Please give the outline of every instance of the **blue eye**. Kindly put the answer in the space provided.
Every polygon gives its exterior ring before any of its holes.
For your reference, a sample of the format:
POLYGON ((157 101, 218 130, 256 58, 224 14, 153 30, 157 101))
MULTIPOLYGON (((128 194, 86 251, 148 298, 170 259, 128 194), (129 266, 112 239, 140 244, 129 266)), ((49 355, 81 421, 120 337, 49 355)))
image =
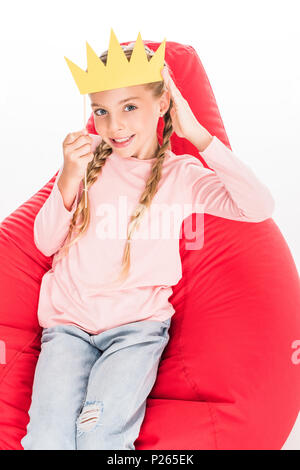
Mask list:
MULTIPOLYGON (((97 114, 97 112, 102 110, 103 112, 104 110, 100 108, 100 109, 95 110, 94 113, 99 116, 99 114, 97 114)), ((100 115, 102 115, 101 113, 100 115)))
POLYGON ((126 105, 126 107, 128 107, 135 108, 136 110, 136 106, 132 105, 126 105))
MULTIPOLYGON (((94 113, 98 116, 102 116, 105 114, 97 114, 98 111, 102 111, 106 112, 104 109, 100 108, 94 111, 94 113)), ((126 105, 125 108, 129 107, 137 109, 138 108, 134 105, 126 105)))

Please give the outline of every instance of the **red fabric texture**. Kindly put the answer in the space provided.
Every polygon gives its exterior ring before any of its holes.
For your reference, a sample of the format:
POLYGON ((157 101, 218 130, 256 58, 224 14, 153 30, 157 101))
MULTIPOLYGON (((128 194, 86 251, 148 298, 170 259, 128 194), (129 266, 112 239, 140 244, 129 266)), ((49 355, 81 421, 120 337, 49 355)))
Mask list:
MULTIPOLYGON (((186 250, 184 232, 180 241, 183 277, 174 288, 170 300, 176 311, 172 319, 169 342, 162 356, 156 382, 148 398, 146 413, 139 436, 135 443, 136 449, 281 449, 295 422, 299 410, 300 390, 300 366, 292 362, 293 342, 300 338, 300 291, 299 276, 290 251, 279 229, 272 219, 257 223, 237 222, 204 214, 204 246, 198 250, 186 250)), ((1 354, 0 375, 0 450, 22 449, 20 441, 26 432, 35 366, 40 352, 41 329, 37 320, 37 308, 40 284, 43 274, 51 267, 52 257, 46 257, 36 249, 33 238, 33 225, 36 214, 50 193, 56 174, 44 187, 1 222, 0 229, 0 287, 0 339, 5 346, 5 357, 1 354)), ((230 148, 214 95, 200 60, 193 47, 173 42, 166 42, 166 59, 173 72, 173 78, 201 124, 230 148)), ((203 161, 196 148, 189 142, 173 134, 171 138, 172 151, 177 154, 188 153, 203 161)), ((90 133, 96 134, 92 114, 86 124, 90 133)), ((192 214, 184 223, 193 224, 200 215, 192 214)), ((163 122, 161 118, 158 127, 158 136, 161 144, 163 122)), ((143 41, 155 51, 160 43, 143 41)))

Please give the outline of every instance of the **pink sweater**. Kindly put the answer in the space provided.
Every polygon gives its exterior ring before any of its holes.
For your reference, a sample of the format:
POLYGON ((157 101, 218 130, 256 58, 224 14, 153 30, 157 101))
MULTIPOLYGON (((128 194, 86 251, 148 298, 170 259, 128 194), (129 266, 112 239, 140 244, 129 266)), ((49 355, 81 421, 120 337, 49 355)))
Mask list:
MULTIPOLYGON (((128 279, 116 288, 112 282, 120 272, 122 256, 127 236, 127 225, 145 187, 145 181, 151 170, 153 159, 145 160, 121 156, 113 152, 108 158, 99 177, 89 190, 90 212, 90 224, 86 233, 71 247, 68 255, 58 261, 54 255, 52 268, 42 277, 38 309, 38 317, 41 327, 49 327, 59 324, 72 324, 94 335, 120 325, 141 320, 164 321, 176 312, 168 299, 172 294, 172 285, 176 285, 182 277, 181 260, 179 252, 180 228, 184 219, 194 212, 205 213, 242 222, 259 222, 271 217, 274 209, 274 200, 268 188, 259 181, 251 169, 245 164, 215 136, 201 155, 213 170, 205 168, 197 158, 188 154, 177 155, 170 151, 166 154, 157 191, 148 210, 144 214, 139 230, 135 229, 131 246, 131 265, 128 279)), ((63 168, 61 166, 48 199, 37 214, 34 225, 34 239, 37 247, 46 257, 57 253, 66 238, 70 221, 77 206, 78 198, 82 192, 82 181, 70 212, 66 209, 57 182, 63 168)), ((196 230, 204 232, 202 226, 196 230)), ((199 249, 199 245, 189 248, 199 249)))

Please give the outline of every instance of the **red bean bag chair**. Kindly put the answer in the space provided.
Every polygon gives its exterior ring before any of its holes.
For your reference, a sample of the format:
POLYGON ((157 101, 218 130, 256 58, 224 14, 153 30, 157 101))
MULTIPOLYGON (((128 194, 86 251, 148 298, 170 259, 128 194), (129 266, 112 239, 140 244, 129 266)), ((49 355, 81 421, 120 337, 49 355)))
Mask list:
MULTIPOLYGON (((135 443, 136 449, 236 449, 281 449, 293 427, 299 410, 300 388, 300 366, 292 360, 295 342, 300 336, 300 294, 299 277, 290 251, 279 229, 272 219, 257 223, 239 222, 204 214, 205 236, 204 246, 198 250, 186 250, 184 233, 180 241, 180 253, 182 261, 182 279, 174 288, 170 300, 175 309, 170 330, 170 340, 161 359, 156 382, 148 398, 146 412, 139 436, 135 443)), ((41 329, 37 319, 37 308, 41 278, 51 267, 52 257, 46 257, 36 248, 33 238, 33 225, 36 214, 51 192, 56 174, 38 192, 2 221, 0 243, 1 265, 0 279, 1 291, 1 322, 0 338, 5 347, 5 358, 2 347, 0 371, 0 450, 22 449, 20 442, 26 431, 35 368, 40 350, 41 329)), ((173 42, 166 42, 166 59, 172 70, 175 81, 200 123, 210 132, 230 147, 212 90, 200 60, 193 47, 173 42)), ((192 143, 173 134, 171 140, 172 150, 177 154, 189 153, 199 159, 208 167, 192 143)), ((90 133, 96 133, 91 115, 87 126, 90 133)), ((195 223, 200 214, 191 214, 186 222, 195 223)), ((161 143, 163 121, 159 120, 158 137, 161 143)), ((145 41, 148 46, 156 50, 160 43, 145 41)), ((254 153, 256 146, 249 142, 254 153)))

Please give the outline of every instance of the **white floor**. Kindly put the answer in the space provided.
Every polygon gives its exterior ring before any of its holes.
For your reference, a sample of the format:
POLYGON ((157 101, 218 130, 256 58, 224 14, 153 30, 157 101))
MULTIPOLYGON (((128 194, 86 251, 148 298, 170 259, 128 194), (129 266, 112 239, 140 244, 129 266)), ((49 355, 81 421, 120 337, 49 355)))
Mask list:
POLYGON ((298 417, 292 430, 289 436, 281 450, 300 450, 300 413, 299 411, 298 417))

